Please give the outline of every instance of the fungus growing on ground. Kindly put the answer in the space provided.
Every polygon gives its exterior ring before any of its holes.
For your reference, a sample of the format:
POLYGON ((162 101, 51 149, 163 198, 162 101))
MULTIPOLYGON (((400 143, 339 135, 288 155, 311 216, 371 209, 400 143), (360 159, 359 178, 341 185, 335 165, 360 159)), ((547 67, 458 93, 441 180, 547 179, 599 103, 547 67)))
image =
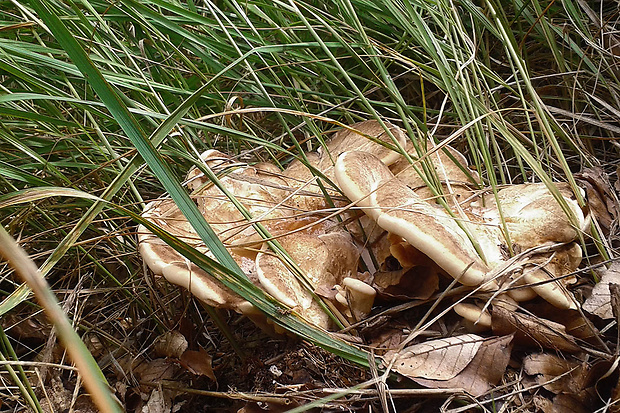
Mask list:
POLYGON ((365 319, 370 313, 373 306, 376 294, 376 290, 366 283, 358 279, 350 277, 346 277, 342 281, 341 285, 337 294, 336 295, 336 300, 345 308, 346 315, 354 321, 359 321, 365 319))
POLYGON ((279 238, 278 241, 296 264, 306 278, 308 285, 304 285, 285 264, 282 260, 266 248, 257 256, 256 261, 258 277, 261 287, 277 300, 293 309, 301 316, 313 324, 327 330, 331 324, 328 316, 313 295, 318 287, 322 287, 330 289, 339 284, 347 277, 357 274, 359 253, 348 233, 342 230, 320 234, 304 233, 299 232, 279 238))
MULTIPOLYGON (((211 150, 201 155, 207 167, 227 172, 219 179, 222 187, 234 195, 240 204, 273 235, 302 272, 307 284, 301 283, 281 259, 267 245, 261 236, 219 187, 213 185, 196 167, 190 170, 186 179, 199 210, 228 248, 231 255, 251 281, 312 324, 327 329, 331 324, 327 315, 320 307, 313 293, 318 289, 330 290, 347 278, 357 275, 359 251, 349 234, 332 221, 318 221, 318 217, 296 217, 296 208, 288 203, 290 191, 282 188, 288 182, 278 174, 274 165, 264 163, 254 167, 236 162, 220 152, 211 150)), ((144 226, 139 226, 139 250, 145 262, 155 274, 162 275, 170 282, 186 288, 195 296, 211 306, 230 309, 250 316, 264 327, 264 319, 256 318, 257 310, 249 303, 229 290, 147 230, 144 226)), ((171 199, 162 199, 150 202, 141 215, 205 254, 211 254, 171 199)))
MULTIPOLYGON (((189 171, 186 181, 200 210, 249 278, 283 305, 318 327, 327 328, 332 324, 319 304, 317 295, 331 299, 351 320, 358 321, 369 315, 376 291, 358 278, 358 261, 360 252, 365 265, 387 296, 395 295, 390 286, 416 274, 415 268, 431 273, 444 272, 463 284, 494 295, 494 303, 516 309, 516 302, 540 296, 558 308, 575 309, 575 301, 566 288, 567 281, 556 280, 576 270, 581 261, 581 250, 576 242, 581 232, 587 230, 588 222, 567 184, 557 184, 560 196, 572 216, 571 220, 544 184, 511 185, 492 194, 471 189, 479 185, 480 177, 466 166, 465 157, 453 148, 437 151, 428 158, 455 214, 451 215, 433 199, 423 180, 400 152, 404 148, 412 152, 412 146, 402 129, 388 123, 389 135, 377 121, 365 121, 338 132, 319 151, 305 154, 309 165, 338 187, 325 189, 339 207, 347 204, 342 192, 355 206, 343 214, 344 224, 326 218, 322 210, 328 205, 312 171, 300 161, 294 160, 284 172, 268 162, 252 166, 235 161, 221 152, 210 150, 202 155, 205 166, 220 175, 220 184, 244 206, 253 219, 248 220, 221 190, 195 168, 189 171), (258 221, 278 242, 297 268, 270 247, 253 226, 258 221), (390 268, 389 259, 399 262, 400 268, 390 268)), ((152 271, 185 288, 210 305, 227 308, 246 314, 255 314, 257 310, 140 226, 140 251, 152 271)), ((209 253, 172 201, 163 199, 149 204, 142 215, 205 253, 209 253)), ((461 303, 454 309, 476 326, 490 326, 490 314, 472 303, 461 303)))
MULTIPOLYGON (((154 274, 163 276, 170 282, 186 289, 199 299, 210 306, 231 309, 240 311, 240 306, 245 300, 232 292, 211 276, 206 273, 144 227, 141 224, 138 228, 138 235, 139 251, 144 261, 154 274)), ((208 253, 207 249, 199 242, 199 238, 173 201, 168 199, 150 202, 143 212, 142 216, 203 253, 208 253)), ((235 259, 248 272, 252 271, 253 262, 239 256, 235 259)))
POLYGON ((484 282, 488 269, 478 255, 464 232, 444 210, 433 206, 422 199, 404 183, 396 178, 386 165, 373 155, 362 152, 346 152, 339 157, 336 166, 336 179, 343 192, 383 229, 401 237, 418 250, 425 254, 450 275, 466 285, 477 286, 484 282))

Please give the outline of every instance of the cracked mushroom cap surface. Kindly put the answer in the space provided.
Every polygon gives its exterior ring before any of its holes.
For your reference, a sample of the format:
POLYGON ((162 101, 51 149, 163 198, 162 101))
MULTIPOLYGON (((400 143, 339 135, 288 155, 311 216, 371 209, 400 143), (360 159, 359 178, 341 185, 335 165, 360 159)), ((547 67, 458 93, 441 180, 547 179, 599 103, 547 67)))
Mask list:
MULTIPOLYGON (((298 159, 294 159, 283 172, 283 174, 292 192, 287 194, 288 198, 287 204, 291 205, 295 210, 302 211, 318 211, 329 207, 324 195, 316 181, 317 177, 312 172, 308 166, 298 159)), ((306 157, 309 166, 323 172, 320 165, 320 156, 315 152, 306 153, 306 157)), ((331 197, 340 195, 332 189, 327 189, 331 197)))
MULTIPOLYGON (((395 143, 378 121, 374 120, 369 120, 356 123, 350 126, 351 129, 344 128, 335 133, 333 137, 326 143, 327 151, 322 148, 318 150, 320 159, 319 165, 326 170, 329 167, 334 165, 338 157, 343 153, 349 151, 353 148, 357 151, 364 152, 375 155, 386 165, 391 165, 397 161, 402 157, 401 153, 383 145, 379 142, 394 147, 398 146, 395 143), (369 139, 365 135, 366 135, 374 139, 369 139)), ((405 148, 408 140, 407 137, 402 129, 388 122, 383 122, 398 143, 400 147, 405 148)))
POLYGON ((476 252, 466 234, 444 210, 435 207, 423 200, 403 182, 396 178, 386 165, 373 155, 362 152, 346 152, 338 158, 336 165, 336 178, 341 188, 348 198, 360 207, 384 229, 401 237, 432 260, 451 276, 458 279, 463 285, 479 286, 484 282, 488 269, 476 252))
MULTIPOLYGON (((407 140, 403 130, 388 122, 384 122, 386 126, 393 135, 398 144, 397 146, 377 120, 367 120, 350 125, 351 129, 343 128, 338 131, 326 142, 326 146, 321 148, 316 152, 305 153, 308 164, 319 171, 330 181, 335 184, 334 169, 335 162, 340 154, 353 148, 360 151, 374 154, 387 164, 391 164, 395 162, 401 157, 400 153, 374 141, 382 142, 393 147, 398 146, 404 148, 407 140)), ((294 159, 284 171, 284 175, 289 178, 289 185, 294 188, 301 188, 300 194, 292 197, 295 206, 306 211, 325 209, 329 207, 321 190, 317 184, 315 176, 299 159, 294 159)), ((339 192, 333 188, 326 187, 328 194, 333 197, 339 197, 339 192)))
MULTIPOLYGON (((463 154, 447 144, 442 150, 438 150, 428 156, 426 162, 433 167, 438 178, 442 184, 443 192, 450 204, 468 202, 474 193, 473 189, 481 180, 477 172, 468 167, 469 163, 463 154)), ((426 185, 423 179, 405 157, 401 157, 389 168, 395 175, 421 197, 428 200, 433 199, 434 194, 426 185)), ((406 149, 408 153, 413 154, 414 159, 419 158, 412 143, 408 142, 406 149)), ((423 166, 418 163, 417 168, 421 170, 423 166)), ((429 151, 434 146, 429 144, 429 151)))
MULTIPOLYGON (((280 245, 284 248, 306 277, 313 291, 321 287, 329 289, 338 284, 346 277, 357 273, 359 253, 350 236, 347 232, 341 230, 321 234, 302 232, 295 233, 279 238, 280 245)), ((311 293, 296 277, 287 267, 278 256, 265 248, 256 258, 256 264, 258 279, 263 289, 279 301, 294 310, 301 316, 316 326, 326 329, 330 327, 330 319, 313 297, 311 293)))
MULTIPOLYGON (((249 307, 247 302, 235 294, 151 233, 143 226, 139 226, 139 251, 145 262, 155 274, 162 275, 171 283, 184 287, 195 296, 211 306, 222 308, 227 308, 246 313, 249 307)), ((273 187, 282 184, 271 165, 261 165, 257 168, 238 163, 219 151, 209 150, 201 156, 210 168, 218 170, 230 167, 230 173, 221 177, 220 182, 223 187, 235 195, 240 203, 244 205, 253 217, 266 220, 265 226, 272 224, 278 229, 279 222, 290 215, 289 207, 280 205, 280 193, 273 187)), ((192 197, 201 213, 209 223, 218 236, 226 245, 236 242, 242 242, 258 235, 255 230, 225 194, 216 186, 211 184, 198 168, 192 168, 187 175, 188 186, 194 189, 192 197)), ((142 216, 203 253, 209 255, 209 251, 175 203, 169 199, 161 199, 149 203, 143 212, 142 216)), ((229 248, 229 252, 250 280, 257 283, 255 264, 255 257, 263 240, 255 240, 255 246, 250 248, 229 248)))
POLYGON ((512 185, 498 191, 497 201, 492 194, 488 194, 472 205, 471 213, 480 224, 474 227, 485 251, 493 251, 488 255, 491 267, 498 267, 506 262, 507 257, 503 257, 501 251, 507 251, 507 242, 501 230, 501 218, 498 206, 498 200, 507 226, 510 239, 517 252, 540 246, 556 244, 566 244, 549 253, 538 253, 517 261, 513 267, 521 269, 506 280, 505 285, 523 287, 508 291, 509 295, 518 301, 526 301, 538 295, 556 307, 566 309, 576 309, 575 300, 565 287, 573 280, 564 276, 576 270, 581 262, 582 252, 578 244, 573 241, 579 237, 579 231, 587 231, 587 221, 568 184, 558 182, 557 187, 576 219, 578 228, 573 227, 570 220, 558 202, 544 184, 530 184, 512 185), (485 207, 480 210, 479 203, 485 203, 485 207))
MULTIPOLYGON (((219 178, 220 183, 225 190, 233 194, 238 202, 243 205, 249 213, 253 220, 260 221, 269 231, 272 226, 277 226, 280 220, 287 219, 292 215, 293 209, 282 202, 287 193, 285 189, 287 181, 280 177, 276 166, 266 163, 261 163, 255 166, 236 163, 229 159, 220 164, 230 168, 230 172, 219 178)), ((257 235, 255 229, 224 192, 200 173, 197 180, 194 176, 193 180, 198 187, 194 191, 192 196, 202 214, 212 227, 220 239, 226 244, 233 244, 257 235)), ((206 151, 211 154, 216 153, 217 158, 220 162, 224 155, 216 151, 206 151)), ((193 177, 196 173, 193 168, 188 174, 188 178, 193 177)), ((206 164, 212 163, 211 158, 206 158, 206 164)))

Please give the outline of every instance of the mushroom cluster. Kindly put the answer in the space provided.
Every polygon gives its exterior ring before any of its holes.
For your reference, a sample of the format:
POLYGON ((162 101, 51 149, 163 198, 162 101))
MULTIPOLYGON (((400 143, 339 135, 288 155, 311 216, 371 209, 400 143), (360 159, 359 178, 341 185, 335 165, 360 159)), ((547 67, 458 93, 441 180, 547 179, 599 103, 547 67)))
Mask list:
MULTIPOLYGON (((329 300, 352 321, 363 319, 371 312, 379 275, 396 262, 400 276, 408 276, 408 270, 417 266, 452 277, 464 285, 476 288, 503 305, 516 308, 517 303, 539 296, 560 309, 575 309, 575 300, 565 286, 572 280, 567 276, 581 263, 582 252, 577 241, 588 228, 588 221, 567 184, 558 183, 554 194, 543 184, 511 185, 494 192, 480 190, 480 176, 468 167, 464 156, 449 146, 434 151, 424 160, 427 173, 423 175, 421 163, 410 162, 420 158, 403 130, 389 123, 384 128, 378 121, 365 121, 339 131, 318 151, 304 154, 304 162, 295 159, 283 172, 271 163, 243 164, 218 151, 210 150, 202 155, 203 165, 219 175, 220 186, 215 186, 195 167, 188 172, 186 182, 198 207, 250 280, 281 303, 317 327, 328 329, 332 323, 317 300, 329 300), (265 242, 253 225, 259 221, 297 266, 296 270, 265 242), (242 215, 224 191, 234 194, 252 218, 242 215), (339 220, 326 213, 329 206, 344 207, 339 220), (434 176, 439 191, 432 192, 426 182, 428 175, 434 176)), ((199 299, 213 306, 231 309, 259 320, 259 311, 169 247, 141 225, 139 231, 139 250, 150 270, 187 289, 199 299)), ((148 204, 142 215, 206 254, 210 253, 171 199, 159 199, 148 204)), ((470 303, 459 303, 454 309, 470 322, 490 326, 490 317, 482 308, 470 303)))

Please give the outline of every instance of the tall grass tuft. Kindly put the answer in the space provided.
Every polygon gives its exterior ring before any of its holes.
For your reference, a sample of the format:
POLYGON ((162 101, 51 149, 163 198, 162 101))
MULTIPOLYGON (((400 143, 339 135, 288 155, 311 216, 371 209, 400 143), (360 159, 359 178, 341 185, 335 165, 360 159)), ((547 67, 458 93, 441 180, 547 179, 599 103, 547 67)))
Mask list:
MULTIPOLYGON (((218 274, 225 283, 294 334, 364 367, 375 362, 365 350, 278 312, 278 305, 249 283, 178 182, 203 149, 215 148, 248 161, 268 160, 283 166, 322 145, 333 126, 368 119, 388 120, 405 128, 418 153, 410 161, 426 174, 426 182, 437 195, 442 191, 434 172, 422 159, 428 141, 453 145, 466 154, 483 179, 478 186, 496 192, 504 184, 543 181, 561 201, 553 181, 569 181, 583 203, 573 175, 584 167, 616 164, 620 97, 617 62, 620 55, 620 39, 613 30, 618 16, 616 7, 603 1, 595 9, 585 1, 457 1, 337 0, 330 2, 276 0, 272 1, 94 0, 35 0, 6 2, 0 14, 0 221, 28 252, 61 301, 70 300, 69 289, 84 290, 84 310, 67 310, 77 331, 109 337, 111 319, 147 319, 159 333, 175 323, 149 293, 136 251, 135 222, 146 201, 168 192, 215 255, 217 261, 209 261, 178 240, 159 232, 164 239, 199 265, 218 274)), ((32 318, 38 307, 29 290, 4 267, 0 280, 0 318, 10 313, 32 318)), ((40 409, 28 375, 7 364, 8 380, 16 383, 16 394, 0 390, 17 404, 40 409)), ((11 333, 16 325, 0 321, 0 327, 9 339, 0 346, 2 360, 33 359, 45 344, 16 353, 24 345, 11 333)), ((596 231, 593 238, 581 240, 589 252, 611 257, 609 241, 596 231)), ((141 345, 125 349, 117 336, 105 344, 120 352, 141 352, 141 345)), ((113 372, 112 364, 99 361, 105 375, 113 372)))

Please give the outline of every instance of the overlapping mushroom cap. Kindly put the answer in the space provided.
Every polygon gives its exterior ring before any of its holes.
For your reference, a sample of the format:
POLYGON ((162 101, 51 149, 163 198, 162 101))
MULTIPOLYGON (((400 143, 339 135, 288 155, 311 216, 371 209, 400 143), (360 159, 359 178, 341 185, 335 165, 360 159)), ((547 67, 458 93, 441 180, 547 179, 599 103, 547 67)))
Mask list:
MULTIPOLYGON (((567 185, 558 183, 557 188, 565 205, 564 209, 543 184, 511 185, 494 193, 484 194, 473 189, 479 186, 480 177, 467 167, 465 157, 450 146, 427 157, 455 214, 450 214, 434 201, 421 176, 400 151, 406 149, 417 159, 402 129, 388 123, 389 135, 377 121, 365 121, 337 132, 320 151, 305 154, 309 167, 295 160, 282 173, 275 165, 263 163, 252 166, 237 162, 219 151, 207 151, 202 157, 206 167, 219 174, 220 187, 213 185, 197 167, 189 171, 186 181, 200 210, 250 279, 285 306, 319 327, 329 328, 330 320, 317 301, 317 294, 332 289, 331 297, 353 321, 365 317, 372 306, 375 291, 357 275, 360 250, 371 275, 384 266, 391 255, 403 266, 398 277, 411 276, 408 269, 421 263, 432 272, 437 267, 463 284, 488 291, 533 284, 532 288, 512 289, 497 301, 512 303, 539 295, 559 308, 575 308, 573 298, 556 278, 574 271, 581 261, 581 250, 575 242, 581 231, 587 230, 587 221, 567 185), (311 214, 323 210, 329 205, 316 182, 316 171, 337 187, 326 187, 327 193, 340 206, 346 205, 345 195, 364 215, 354 212, 343 214, 345 225, 329 220, 317 221, 322 215, 311 214), (251 224, 258 221, 275 237, 285 253, 269 247, 251 224), (253 218, 250 222, 230 200, 222 188, 235 196, 253 218), (552 248, 543 254, 526 252, 545 245, 552 248), (517 256, 511 258, 507 252, 512 250, 517 256), (494 278, 501 268, 502 277, 494 278), (567 218, 566 207, 573 216, 567 218)), ((173 250, 141 226, 139 230, 140 251, 152 271, 187 289, 208 304, 250 314, 256 313, 251 306, 173 250)), ((210 254, 173 202, 163 198, 149 204, 142 215, 205 253, 210 254)), ((468 303, 457 309, 468 317, 484 315, 468 303)))
POLYGON ((544 184, 511 185, 496 194, 478 195, 471 189, 471 177, 478 176, 464 165, 456 165, 465 158, 450 147, 451 158, 438 152, 433 164, 449 196, 453 196, 460 214, 450 215, 434 203, 428 192, 420 191, 418 185, 424 188, 421 177, 401 159, 389 167, 372 154, 354 151, 341 154, 336 164, 336 179, 342 191, 382 228, 400 237, 391 246, 391 252, 405 268, 414 267, 417 253, 422 252, 447 273, 465 285, 480 286, 484 289, 511 288, 533 283, 533 287, 511 289, 511 297, 520 301, 530 299, 538 295, 560 308, 575 308, 574 300, 565 288, 567 281, 563 276, 575 270, 581 261, 581 250, 575 242, 580 233, 587 230, 587 220, 567 184, 557 183, 557 189, 565 206, 563 207, 544 184), (510 260, 508 253, 511 249, 521 252, 543 246, 566 244, 546 254, 526 254, 523 258, 510 260), (511 276, 491 280, 500 271, 511 276), (468 201, 457 206, 459 201, 468 201))
POLYGON ((488 270, 464 232, 458 226, 457 222, 442 209, 434 207, 422 199, 404 183, 395 177, 386 165, 376 156, 363 152, 346 152, 339 157, 336 166, 336 178, 344 193, 385 230, 400 236, 417 249, 429 257, 449 274, 464 284, 475 286, 483 283, 488 270))
POLYGON ((266 248, 257 255, 256 262, 258 278, 262 287, 277 300, 295 310, 299 315, 320 327, 327 329, 331 323, 328 316, 313 296, 319 286, 332 287, 341 284, 345 278, 357 275, 357 271, 359 254, 349 234, 341 229, 321 234, 297 233, 279 238, 279 242, 305 276, 309 286, 305 287, 303 282, 297 278, 292 270, 288 268, 280 258, 266 248))
MULTIPOLYGON (((225 287, 218 281, 181 255, 175 250, 140 224, 138 228, 138 246, 140 254, 149 268, 157 275, 162 275, 170 282, 185 288, 202 301, 212 306, 237 310, 244 300, 225 287)), ((151 202, 147 205, 142 215, 146 219, 159 226, 193 247, 204 253, 209 253, 189 223, 171 199, 165 199, 151 202)), ((252 273, 253 261, 238 256, 234 258, 247 273, 252 273)))
MULTIPOLYGON (((359 252, 348 233, 331 221, 317 221, 318 217, 296 217, 296 208, 288 203, 290 191, 275 165, 263 164, 255 166, 240 164, 218 151, 207 151, 202 155, 207 167, 227 173, 219 179, 221 187, 215 186, 196 168, 189 171, 186 181, 193 190, 192 196, 201 213, 228 247, 231 255, 250 280, 311 323, 323 328, 330 327, 329 318, 319 305, 312 292, 319 287, 330 289, 347 277, 356 275, 359 252), (305 287, 285 265, 282 258, 268 248, 261 237, 221 188, 232 193, 241 205, 274 236, 297 265, 308 281, 305 287)), ((168 281, 186 288, 195 296, 211 306, 230 309, 253 316, 257 313, 249 303, 226 288, 221 283, 189 261, 142 226, 139 226, 139 250, 149 268, 156 274, 164 276, 168 281)), ((211 254, 172 200, 162 199, 150 203, 141 215, 205 254, 211 254)))

